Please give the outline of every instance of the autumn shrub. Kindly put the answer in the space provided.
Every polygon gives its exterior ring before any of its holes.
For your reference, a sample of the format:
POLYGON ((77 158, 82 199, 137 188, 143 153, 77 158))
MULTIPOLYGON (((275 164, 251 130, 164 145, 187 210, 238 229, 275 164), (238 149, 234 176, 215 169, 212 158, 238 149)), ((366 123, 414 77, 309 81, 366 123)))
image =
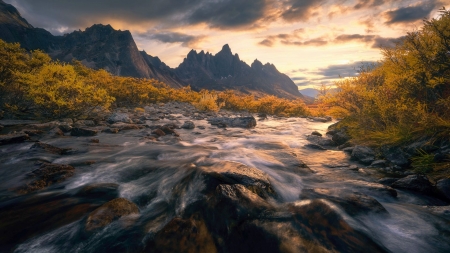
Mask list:
POLYGON ((200 99, 192 104, 199 110, 202 111, 211 111, 215 112, 219 111, 220 107, 217 102, 217 98, 218 98, 217 94, 213 91, 201 90, 200 93, 201 94, 200 99))
POLYGON ((379 145, 404 143, 425 135, 431 136, 436 135, 448 139, 450 135, 450 72, 450 12, 443 9, 439 18, 425 21, 423 27, 419 30, 408 33, 403 40, 394 47, 382 49, 383 59, 376 65, 361 68, 360 74, 356 77, 341 80, 337 82, 338 92, 327 96, 324 100, 328 105, 332 106, 331 111, 340 117, 346 117, 342 124, 346 124, 350 127, 350 131, 356 140, 379 145))

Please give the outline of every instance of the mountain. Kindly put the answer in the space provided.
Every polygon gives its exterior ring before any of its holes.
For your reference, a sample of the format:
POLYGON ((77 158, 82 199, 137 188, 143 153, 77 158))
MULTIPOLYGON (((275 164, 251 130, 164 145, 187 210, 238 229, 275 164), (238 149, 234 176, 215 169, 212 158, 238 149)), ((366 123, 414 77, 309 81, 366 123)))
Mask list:
POLYGON ((302 89, 298 91, 303 95, 305 95, 313 98, 317 97, 318 93, 319 95, 319 90, 312 88, 304 88, 306 89, 302 89))
POLYGON ((198 53, 194 50, 191 50, 183 61, 175 70, 180 79, 197 89, 213 89, 218 90, 233 89, 242 91, 248 93, 257 93, 259 92, 276 95, 280 97, 293 98, 297 98, 301 97, 297 87, 289 77, 279 72, 274 65, 268 63, 263 65, 260 61, 255 60, 250 67, 245 62, 241 61, 238 54, 233 55, 228 44, 225 44, 221 51, 214 55, 208 52, 202 51, 198 53))
POLYGON ((237 54, 233 55, 229 46, 225 44, 221 51, 214 55, 202 51, 198 53, 194 50, 190 51, 182 63, 175 69, 170 68, 157 57, 152 56, 143 51, 139 51, 133 38, 129 31, 120 31, 114 29, 109 25, 96 24, 82 31, 77 31, 61 36, 55 36, 43 29, 34 27, 23 18, 15 7, 0 0, 0 38, 8 42, 18 42, 27 50, 41 49, 48 53, 52 58, 67 62, 77 59, 87 66, 96 69, 104 69, 115 75, 157 79, 176 89, 190 84, 194 90, 207 89, 219 90, 232 89, 254 94, 270 94, 293 99, 302 97, 297 87, 289 77, 279 72, 274 65, 268 63, 263 65, 260 61, 256 60, 250 66, 241 60, 237 54))

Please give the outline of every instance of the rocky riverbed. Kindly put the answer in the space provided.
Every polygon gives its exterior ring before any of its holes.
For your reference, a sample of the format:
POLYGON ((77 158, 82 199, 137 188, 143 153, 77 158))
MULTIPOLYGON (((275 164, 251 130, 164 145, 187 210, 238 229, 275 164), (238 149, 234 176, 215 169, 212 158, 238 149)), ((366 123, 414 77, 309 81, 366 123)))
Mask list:
POLYGON ((201 113, 188 104, 172 103, 149 106, 141 109, 123 109, 98 115, 92 119, 74 122, 68 119, 44 123, 32 121, 0 120, 0 252, 450 252, 450 212, 447 183, 443 181, 436 185, 408 170, 397 170, 391 160, 377 160, 371 149, 347 145, 345 133, 327 129, 332 123, 329 118, 281 118, 264 115, 239 114, 223 111, 216 113, 201 113))

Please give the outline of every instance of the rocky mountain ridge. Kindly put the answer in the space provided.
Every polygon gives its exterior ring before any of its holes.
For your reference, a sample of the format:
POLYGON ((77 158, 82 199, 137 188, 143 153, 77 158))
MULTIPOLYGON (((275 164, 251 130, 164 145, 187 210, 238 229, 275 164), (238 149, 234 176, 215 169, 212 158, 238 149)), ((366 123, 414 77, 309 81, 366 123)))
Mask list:
POLYGON ((279 72, 272 63, 263 64, 256 59, 250 66, 241 60, 237 54, 233 55, 229 46, 225 44, 221 51, 214 55, 202 51, 198 53, 194 50, 190 51, 182 63, 175 69, 169 67, 158 58, 139 50, 130 32, 117 30, 109 25, 96 24, 88 28, 60 36, 55 36, 43 29, 33 27, 23 18, 14 6, 7 4, 0 0, 0 38, 8 42, 18 42, 27 50, 42 49, 54 59, 69 62, 75 59, 80 60, 84 65, 96 69, 104 69, 115 75, 143 78, 153 78, 163 82, 174 88, 178 88, 189 85, 195 90, 206 89, 224 90, 229 89, 239 90, 245 93, 262 94, 269 94, 292 99, 302 97, 297 87, 289 77, 279 72))

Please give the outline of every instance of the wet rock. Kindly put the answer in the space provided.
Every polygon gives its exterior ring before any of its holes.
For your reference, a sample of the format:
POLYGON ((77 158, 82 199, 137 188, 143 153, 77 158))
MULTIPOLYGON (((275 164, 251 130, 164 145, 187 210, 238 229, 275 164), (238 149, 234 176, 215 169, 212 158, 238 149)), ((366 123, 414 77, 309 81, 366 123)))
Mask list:
POLYGON ((30 178, 31 180, 28 184, 17 191, 22 194, 25 194, 43 189, 51 185, 65 181, 68 178, 74 175, 75 168, 69 165, 59 164, 48 164, 46 163, 41 165, 39 169, 35 169, 27 175, 27 178, 30 178))
POLYGON ((174 130, 179 127, 178 126, 174 124, 167 124, 163 125, 160 129, 166 134, 170 135, 179 136, 179 134, 174 130))
POLYGON ((349 169, 350 170, 356 171, 359 170, 359 167, 356 165, 351 165, 348 167, 349 169))
POLYGON ((263 120, 268 118, 267 114, 263 113, 260 113, 256 116, 261 120, 263 120))
POLYGON ((75 136, 79 137, 86 136, 93 136, 97 135, 98 130, 89 129, 85 128, 80 128, 74 127, 71 131, 71 136, 75 136))
POLYGON ((194 129, 195 127, 195 126, 194 122, 190 121, 185 121, 183 125, 182 124, 181 128, 186 129, 194 129))
POLYGON ((305 144, 304 147, 305 147, 317 150, 328 150, 322 146, 317 144, 309 143, 310 144, 305 144))
POLYGON ((355 147, 345 147, 347 148, 343 148, 342 151, 349 154, 353 154, 352 153, 355 147))
POLYGON ((351 159, 359 162, 366 165, 370 165, 375 159, 375 153, 371 148, 364 146, 355 146, 351 154, 351 159))
POLYGON ((109 125, 111 130, 112 129, 115 128, 121 130, 119 131, 131 130, 135 130, 143 128, 143 126, 140 126, 135 124, 131 124, 120 122, 109 125))
POLYGON ((383 168, 387 166, 387 161, 385 160, 377 160, 373 161, 370 165, 370 167, 375 168, 383 168))
POLYGON ((257 124, 256 119, 252 116, 248 116, 250 117, 235 117, 237 118, 221 117, 209 118, 208 120, 211 125, 220 125, 218 124, 224 125, 230 127, 250 128, 254 128, 257 124))
POLYGON ((159 136, 164 136, 166 135, 164 131, 160 129, 154 129, 151 133, 156 135, 159 136))
POLYGON ((114 134, 118 133, 120 131, 119 128, 108 128, 102 131, 102 132, 114 134))
POLYGON ((377 197, 396 197, 397 195, 397 191, 391 187, 377 183, 369 182, 358 180, 347 180, 346 183, 352 185, 351 187, 352 187, 358 192, 377 197))
POLYGON ((76 121, 73 125, 75 127, 92 127, 96 125, 94 121, 92 120, 80 120, 76 121))
POLYGON ((34 149, 43 150, 50 153, 54 154, 58 154, 61 155, 66 154, 71 150, 73 149, 69 148, 60 148, 41 142, 37 142, 31 146, 30 149, 34 149))
POLYGON ((72 126, 71 126, 68 124, 63 124, 59 126, 58 126, 60 130, 64 132, 65 133, 70 132, 72 130, 72 126))
POLYGON ((322 136, 314 135, 309 135, 308 137, 307 135, 307 140, 315 144, 325 147, 333 147, 337 145, 330 139, 321 137, 322 136))
POLYGON ((92 143, 100 143, 99 139, 93 138, 95 139, 90 139, 89 142, 92 143))
POLYGON ((433 192, 433 187, 432 185, 426 176, 422 175, 410 175, 406 177, 398 180, 391 185, 391 186, 395 188, 404 189, 408 190, 415 191, 427 194, 432 194, 433 192))
POLYGON ((442 179, 438 181, 437 180, 436 187, 438 192, 441 196, 447 198, 445 199, 450 200, 450 178, 444 178, 446 179, 442 179))
POLYGON ((325 199, 331 201, 339 206, 345 210, 349 214, 353 216, 354 215, 372 213, 387 213, 387 210, 375 199, 367 195, 357 192, 352 192, 340 189, 303 189, 300 198, 303 199, 325 199))
POLYGON ((330 116, 326 116, 324 117, 308 117, 309 120, 316 122, 320 122, 324 123, 332 121, 332 118, 330 116))
POLYGON ((4 145, 17 143, 21 143, 29 139, 29 135, 25 133, 15 133, 17 134, 0 135, 0 145, 4 145))
POLYGON ((303 234, 312 241, 320 242, 320 245, 334 252, 360 252, 362 248, 366 252, 388 252, 388 250, 379 245, 366 235, 363 233, 352 228, 340 214, 324 201, 320 200, 314 200, 310 201, 304 201, 295 203, 289 206, 289 210, 293 213, 294 217, 295 225, 303 230, 303 234))
POLYGON ((52 129, 47 133, 51 136, 57 137, 64 136, 64 132, 58 127, 52 129))
POLYGON ((317 131, 314 131, 310 134, 313 135, 314 135, 322 137, 322 134, 321 133, 317 131))
POLYGON ((205 223, 202 219, 198 218, 183 219, 178 217, 176 217, 169 222, 165 227, 155 234, 154 239, 147 244, 146 249, 142 252, 208 252, 215 253, 217 250, 213 239, 205 223))
POLYGON ((99 207, 89 214, 85 226, 85 231, 92 231, 106 226, 115 220, 119 219, 123 216, 134 214, 139 214, 139 208, 132 202, 124 198, 116 198, 106 203, 99 207))
POLYGON ((118 122, 127 123, 133 123, 128 114, 126 113, 121 113, 118 112, 114 113, 108 117, 107 121, 109 124, 113 124, 118 122))

